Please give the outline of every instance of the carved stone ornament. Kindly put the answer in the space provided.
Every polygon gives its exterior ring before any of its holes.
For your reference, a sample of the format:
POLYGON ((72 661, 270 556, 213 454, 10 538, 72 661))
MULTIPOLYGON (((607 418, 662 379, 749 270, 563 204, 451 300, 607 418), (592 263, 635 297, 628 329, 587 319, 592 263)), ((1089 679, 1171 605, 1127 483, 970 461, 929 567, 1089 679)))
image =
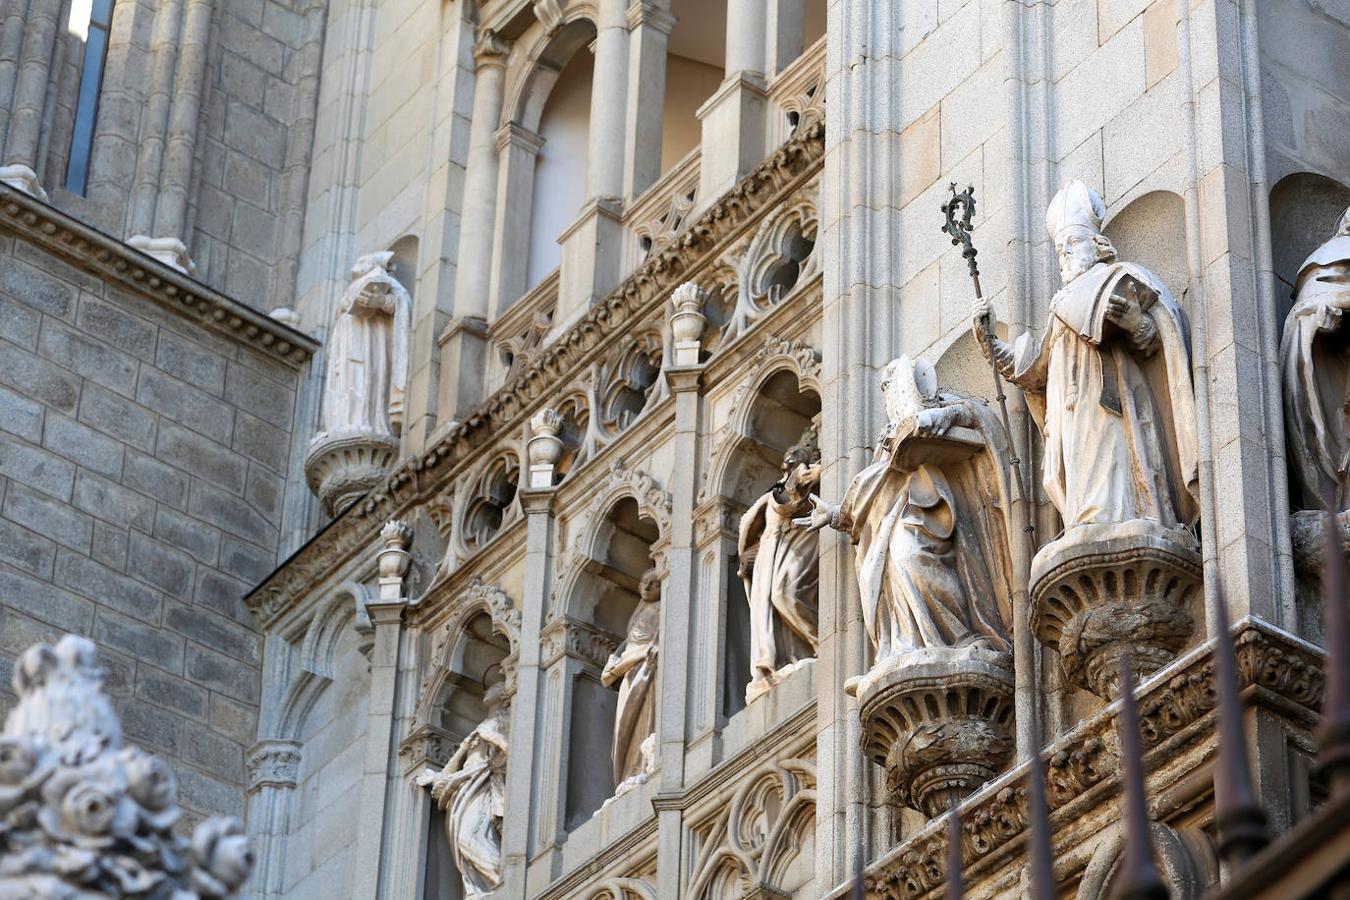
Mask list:
POLYGON ((551 408, 543 408, 530 419, 530 438, 527 445, 527 455, 529 462, 529 488, 547 488, 553 485, 555 468, 563 453, 564 445, 560 436, 564 423, 561 413, 551 408))
POLYGON ((703 310, 706 295, 696 283, 686 282, 676 287, 671 299, 670 329, 674 344, 674 364, 678 366, 698 365, 702 336, 708 322, 703 310))
POLYGON ((24 164, 10 164, 0 166, 0 182, 30 195, 44 202, 48 202, 48 197, 38 177, 32 168, 24 164))
POLYGON ((297 786, 301 757, 300 743, 286 740, 268 740, 259 742, 251 749, 246 762, 248 790, 251 794, 264 786, 288 788, 297 786))
POLYGON ((870 671, 846 683, 845 690, 859 698, 865 752, 884 767, 894 802, 936 817, 994 776, 1010 759, 1013 681, 1008 622, 1011 618, 1010 547, 1006 515, 1011 506, 1010 456, 1006 435, 996 414, 983 402, 940 393, 932 365, 901 356, 884 369, 881 385, 889 421, 871 464, 858 473, 838 507, 817 500, 812 516, 796 521, 815 530, 828 524, 849 534, 856 545, 856 563, 863 617, 877 660, 870 671))
POLYGON ((1039 640, 1058 649, 1067 682, 1109 701, 1119 696, 1119 659, 1125 652, 1132 653, 1136 670, 1145 678, 1172 660, 1187 641, 1195 625, 1186 607, 1203 588, 1200 556, 1194 538, 1186 530, 1166 529, 1144 519, 1118 526, 1079 529, 1072 540, 1066 537, 1049 545, 1034 559, 1031 576, 1032 627, 1039 640))
POLYGON ((351 282, 338 305, 337 316, 326 343, 327 367, 323 396, 321 431, 312 439, 305 462, 306 479, 330 516, 336 516, 385 478, 397 458, 408 370, 411 312, 411 296, 387 270, 394 255, 387 251, 363 256, 353 265, 351 282))
MULTIPOLYGON (((543 348, 484 402, 447 428, 431 446, 404 461, 349 512, 317 535, 244 600, 260 625, 266 625, 308 596, 322 575, 367 549, 382 525, 443 492, 494 445, 518 437, 523 422, 542 405, 559 407, 558 384, 572 384, 583 377, 598 351, 657 314, 670 292, 730 238, 762 217, 820 168, 824 147, 824 120, 816 120, 794 132, 791 138, 722 196, 711 200, 664 248, 654 250, 623 282, 543 348)), ((285 350, 299 358, 307 349, 286 343, 285 350)), ((0 207, 0 218, 21 201, 0 207)))
MULTIPOLYGON (((1239 627, 1235 640, 1240 687, 1259 686, 1262 691, 1252 694, 1254 703, 1264 696, 1278 698, 1281 710, 1295 706, 1294 716, 1309 722, 1317 720, 1323 699, 1322 654, 1310 645, 1268 626, 1250 621, 1239 627)), ((1059 814, 1064 807, 1084 797, 1091 788, 1118 775, 1119 763, 1114 709, 1098 713, 1045 752, 1047 798, 1053 829, 1060 831, 1066 824, 1059 814)), ((1192 727, 1213 728, 1213 717, 1204 722, 1216 705, 1212 652, 1195 652, 1172 678, 1152 684, 1139 699, 1140 731, 1146 753, 1192 727)), ((864 873, 864 893, 868 900, 901 900, 939 892, 946 879, 946 821, 935 820, 872 863, 864 873)), ((1027 831, 1030 823, 1026 792, 1027 772, 1023 769, 1002 777, 1002 786, 961 808, 961 854, 966 870, 998 854, 1027 831)), ((1071 814, 1077 818, 1098 814, 1104 804, 1120 802, 1109 794, 1100 794, 1092 807, 1075 806, 1071 814)), ((1012 867, 1026 864, 1015 856, 1004 855, 1012 867)))
POLYGON ((1145 677, 1174 657, 1189 635, 1191 624, 1181 605, 1199 585, 1199 555, 1186 530, 1198 517, 1198 443, 1187 317, 1158 275, 1120 258, 1101 230, 1105 209, 1101 196, 1080 181, 1071 181, 1054 196, 1044 221, 1058 253, 1062 286, 1051 300, 1049 321, 1038 340, 1024 333, 1013 346, 991 335, 994 323, 987 301, 977 300, 973 312, 976 340, 1004 377, 1021 388, 1045 438, 1042 487, 1064 521, 1064 536, 1042 547, 1032 567, 1031 589, 1040 639, 1057 643, 1072 683, 1110 699, 1114 694, 1115 660, 1128 649, 1134 652, 1139 676, 1145 677))
POLYGON ((232 818, 209 818, 198 824, 190 841, 173 830, 180 817, 174 772, 165 761, 123 741, 120 723, 109 700, 101 693, 102 673, 96 666, 94 644, 70 634, 53 646, 41 644, 28 648, 15 665, 12 683, 19 702, 8 715, 0 742, 0 896, 19 898, 68 898, 125 897, 234 898, 253 868, 253 854, 239 822, 232 818))

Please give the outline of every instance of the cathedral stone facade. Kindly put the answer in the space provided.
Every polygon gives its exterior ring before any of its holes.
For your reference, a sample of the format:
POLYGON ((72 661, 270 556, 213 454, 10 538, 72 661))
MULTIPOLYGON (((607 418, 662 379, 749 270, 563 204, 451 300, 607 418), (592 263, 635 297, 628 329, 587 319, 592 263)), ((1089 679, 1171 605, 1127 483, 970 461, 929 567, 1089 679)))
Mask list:
MULTIPOLYGON (((0 669, 6 741, 72 741, 41 710, 76 708, 49 684, 76 682, 94 735, 116 732, 173 764, 178 797, 138 799, 140 836, 196 856, 167 876, 207 896, 258 898, 527 898, 611 900, 942 896, 957 871, 968 896, 1029 897, 1041 772, 1059 897, 1111 898, 1127 876, 1122 716, 1135 703, 1155 859, 1173 898, 1235 889, 1217 788, 1216 640, 1232 640, 1256 796, 1277 835, 1314 820, 1329 788, 1317 761, 1324 678, 1323 534, 1350 535, 1346 311, 1350 295, 1350 11, 1325 0, 6 0, 0 4, 0 669)), ((12 799, 36 792, 37 763, 0 770, 0 856, 26 827, 57 845, 76 839, 12 799)), ((144 769, 117 735, 111 779, 135 786, 144 769)), ((92 878, 88 863, 22 878, 92 878)))

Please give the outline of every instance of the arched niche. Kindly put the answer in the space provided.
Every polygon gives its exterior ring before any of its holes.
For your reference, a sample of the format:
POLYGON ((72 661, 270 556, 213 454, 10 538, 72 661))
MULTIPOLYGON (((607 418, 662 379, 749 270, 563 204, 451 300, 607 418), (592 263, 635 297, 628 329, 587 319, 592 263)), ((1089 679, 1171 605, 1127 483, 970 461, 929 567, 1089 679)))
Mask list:
MULTIPOLYGON (((657 521, 643 512, 636 497, 622 495, 589 525, 590 539, 585 545, 588 559, 572 583, 565 613, 577 626, 616 648, 623 640, 638 602, 638 584, 644 573, 655 565, 654 546, 662 537, 657 521)), ((584 666, 576 670, 572 682, 568 739, 564 825, 569 832, 587 821, 614 793, 612 750, 618 696, 617 687, 605 687, 600 680, 600 659, 597 666, 584 666)))
MULTIPOLYGON (((1203 830, 1192 827, 1172 827, 1159 823, 1151 823, 1150 828, 1157 865, 1173 900, 1198 900, 1210 894, 1219 884, 1219 860, 1211 838, 1203 830)), ((1113 835, 1097 847, 1084 872, 1075 895, 1075 900, 1107 900, 1119 896, 1119 881, 1126 851, 1123 832, 1118 828, 1113 835)))
POLYGON ((1270 209, 1272 260, 1277 280, 1276 292, 1281 326, 1292 304, 1292 292, 1298 270, 1302 263, 1315 249, 1329 238, 1339 218, 1350 205, 1350 187, 1326 176, 1308 172, 1298 172, 1281 179, 1270 193, 1270 209))
POLYGON ((419 246, 419 239, 414 235, 404 235, 387 248, 394 254, 389 266, 389 272, 410 294, 416 305, 416 288, 419 246))
POLYGON ((1114 245, 1121 259, 1142 265, 1156 273, 1173 294, 1183 309, 1188 309, 1189 275, 1184 200, 1176 194, 1168 191, 1154 191, 1143 195, 1132 201, 1108 221, 1103 230, 1114 245))
POLYGON ((593 55, 584 48, 596 38, 595 27, 589 20, 579 19, 565 24, 540 54, 522 100, 518 122, 542 138, 542 144, 535 159, 525 283, 527 290, 543 281, 561 263, 561 249, 557 239, 576 218, 585 198, 592 83, 594 64, 593 55))
MULTIPOLYGON (((738 511, 747 509, 782 477, 783 455, 800 441, 807 428, 819 428, 821 405, 818 384, 804 385, 801 373, 782 359, 755 378, 733 414, 733 436, 717 458, 717 494, 738 511)), ((739 572, 740 561, 738 553, 727 560, 726 585, 725 641, 723 646, 721 712, 726 717, 745 707, 745 689, 751 679, 749 610, 745 585, 739 572)))

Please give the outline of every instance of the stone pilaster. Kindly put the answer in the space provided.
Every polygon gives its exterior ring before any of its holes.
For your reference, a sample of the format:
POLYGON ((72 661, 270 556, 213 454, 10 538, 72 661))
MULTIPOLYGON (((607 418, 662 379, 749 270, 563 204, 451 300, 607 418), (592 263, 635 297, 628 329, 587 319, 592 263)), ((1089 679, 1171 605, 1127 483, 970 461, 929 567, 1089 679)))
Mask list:
POLYGON ((736 0, 727 7, 727 45, 724 83, 696 112, 702 123, 702 153, 699 196, 707 200, 717 197, 762 160, 765 149, 765 120, 767 108, 765 49, 766 0, 736 0))
POLYGON ((529 287, 526 267, 522 263, 521 248, 529 247, 533 198, 534 177, 538 156, 545 142, 541 136, 513 122, 502 126, 495 137, 499 158, 496 205, 498 210, 492 247, 490 284, 484 300, 486 318, 490 321, 525 294, 529 287))
POLYGON ((632 75, 627 105, 627 132, 624 189, 624 196, 631 199, 641 194, 662 175, 663 116, 666 87, 666 64, 668 37, 675 23, 666 3, 649 0, 635 0, 626 12, 629 31, 629 71, 632 75))
MULTIPOLYGON (((825 156, 823 181, 834 195, 823 205, 820 229, 824 264, 821 449, 826 466, 821 487, 822 497, 842 497, 853 475, 870 459, 871 442, 883 423, 878 373, 898 347, 890 285, 903 283, 891 242, 901 230, 896 174, 903 181, 906 162, 900 155, 901 107, 896 98, 895 68, 901 53, 901 33, 877 5, 858 0, 845 0, 831 8, 832 50, 827 56, 827 107, 832 111, 825 156), (889 178, 874 177, 877 172, 893 173, 889 178)), ((860 725, 856 706, 838 687, 866 669, 866 638, 854 569, 854 550, 845 536, 827 533, 821 537, 821 595, 818 663, 816 879, 821 891, 828 891, 849 876, 854 856, 875 845, 867 810, 870 766, 860 751, 860 725)))
POLYGON ((460 220, 474 226, 460 228, 453 302, 454 318, 439 340, 441 361, 437 406, 442 416, 450 417, 469 409, 482 399, 486 323, 489 316, 494 230, 486 226, 498 219, 499 144, 498 127, 503 101, 504 79, 509 46, 490 30, 483 30, 474 46, 475 77, 473 105, 460 220))
MULTIPOLYGON (((661 653, 664 660, 681 661, 690 659, 692 620, 690 603, 679 601, 692 596, 695 552, 693 544, 693 513, 698 485, 696 466, 700 410, 700 367, 669 369, 665 375, 675 403, 673 450, 675 458, 689 463, 675 466, 670 491, 672 502, 670 543, 661 609, 661 653)), ((663 665, 658 674, 660 697, 656 726, 659 767, 658 796, 678 795, 684 784, 688 697, 701 670, 686 664, 663 665)), ((658 872, 657 897, 672 900, 679 897, 682 838, 682 811, 677 807, 662 808, 658 803, 658 872)))
POLYGON ((280 897, 285 886, 285 846, 290 833, 290 825, 301 760, 301 744, 288 740, 265 740, 257 743, 250 750, 246 761, 248 797, 246 802, 250 836, 254 842, 256 862, 251 886, 255 896, 262 899, 280 897))
MULTIPOLYGON (((544 685, 540 653, 540 633, 548 610, 554 538, 553 490, 526 490, 519 496, 526 518, 525 580, 521 600, 521 638, 515 695, 511 699, 510 739, 513 750, 508 759, 506 778, 506 806, 511 810, 533 809, 538 800, 534 787, 537 778, 557 777, 552 773, 538 771, 538 763, 544 755, 537 739, 542 720, 539 714, 544 685)), ((524 896, 527 864, 531 855, 531 816, 514 815, 505 818, 502 839, 504 896, 524 896)))

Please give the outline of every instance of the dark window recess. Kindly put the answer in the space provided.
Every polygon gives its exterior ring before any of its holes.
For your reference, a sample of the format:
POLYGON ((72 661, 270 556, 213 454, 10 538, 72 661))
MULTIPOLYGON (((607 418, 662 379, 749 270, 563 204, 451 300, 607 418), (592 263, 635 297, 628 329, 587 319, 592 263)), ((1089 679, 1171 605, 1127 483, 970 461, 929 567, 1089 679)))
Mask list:
POLYGON ((93 0, 88 29, 77 100, 71 145, 65 181, 66 190, 82 195, 86 193, 95 127, 104 68, 108 48, 113 0, 93 0))

